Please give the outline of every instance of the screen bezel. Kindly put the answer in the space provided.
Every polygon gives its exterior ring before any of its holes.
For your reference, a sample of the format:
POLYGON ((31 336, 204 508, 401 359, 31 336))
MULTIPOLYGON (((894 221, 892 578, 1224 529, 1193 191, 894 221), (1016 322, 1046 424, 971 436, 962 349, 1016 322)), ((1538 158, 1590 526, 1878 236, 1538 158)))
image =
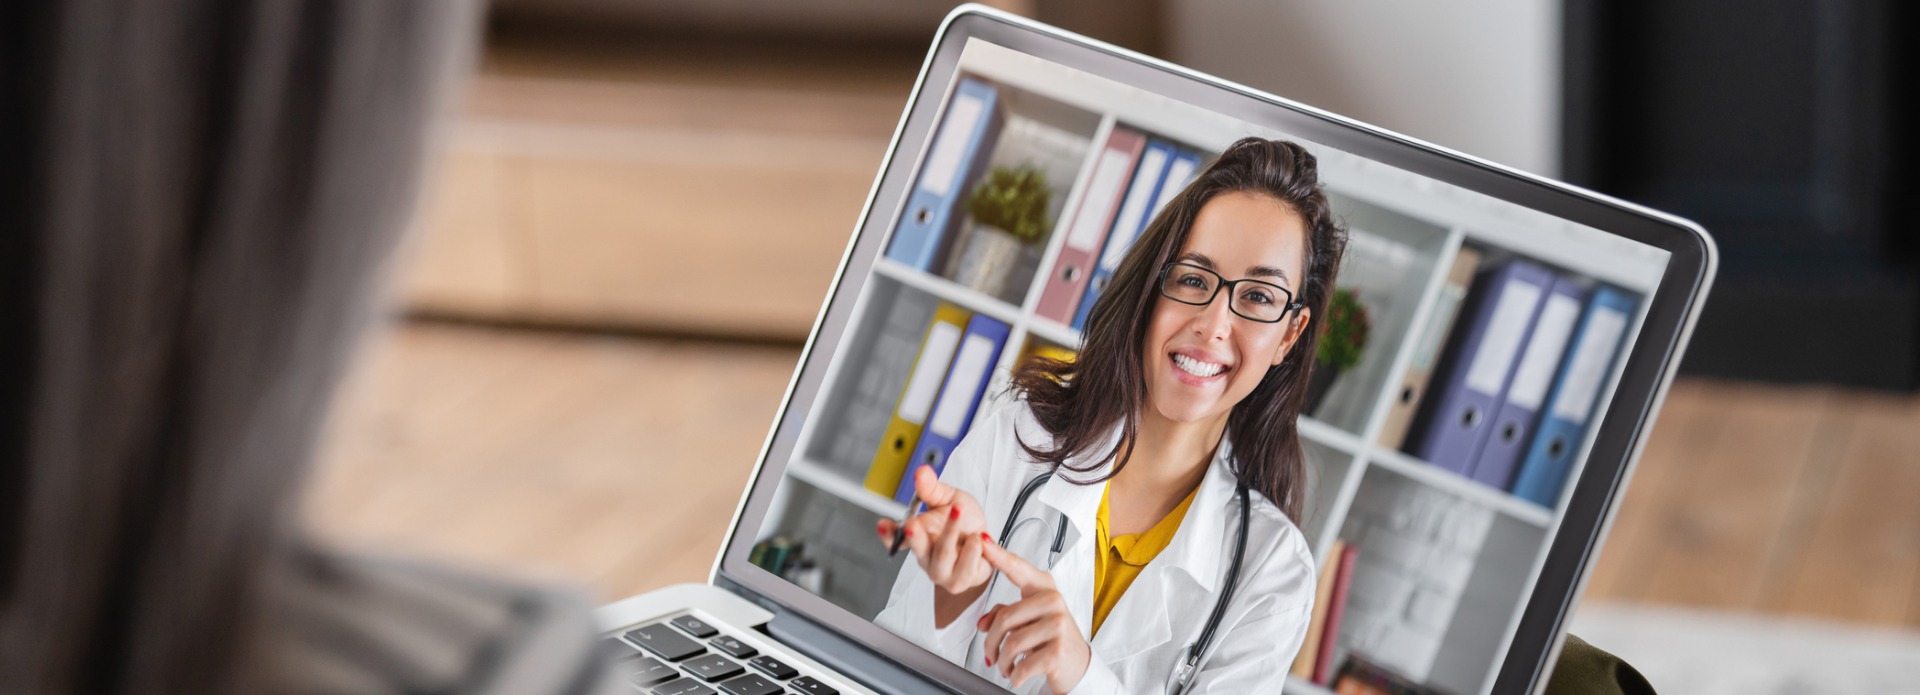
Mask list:
POLYGON ((905 189, 968 39, 979 39, 1441 181, 1663 249, 1672 254, 1628 358, 1492 688, 1493 693, 1528 693, 1543 681, 1543 666, 1559 649, 1559 633, 1618 504, 1618 496, 1666 388, 1711 279, 1717 255, 1710 238, 1694 223, 1486 162, 994 10, 969 5, 951 13, 935 39, 815 326, 714 569, 715 582, 824 626, 906 668, 960 692, 1005 693, 1001 688, 748 562, 747 555, 798 442, 801 427, 820 394, 828 364, 853 318, 854 306, 905 197, 905 189))

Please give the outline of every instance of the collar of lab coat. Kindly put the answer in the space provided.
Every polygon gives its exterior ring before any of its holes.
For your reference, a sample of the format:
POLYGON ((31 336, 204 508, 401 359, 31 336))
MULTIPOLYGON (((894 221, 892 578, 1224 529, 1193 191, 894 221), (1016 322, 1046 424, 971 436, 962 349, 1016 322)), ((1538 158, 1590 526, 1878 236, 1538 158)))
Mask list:
MULTIPOLYGON (((1152 563, 1185 572, 1204 590, 1211 592, 1218 588, 1222 546, 1236 482, 1232 469, 1231 443, 1224 433, 1193 502, 1169 546, 1152 563)), ((1105 475, 1112 465, 1109 460, 1086 474, 1062 470, 1046 482, 1035 494, 1037 501, 1067 516, 1075 532, 1074 540, 1093 537, 1096 513, 1107 483, 1088 485, 1076 484, 1063 478, 1088 479, 1105 475)), ((1103 453, 1112 447, 1119 434, 1117 429, 1095 452, 1103 453)))
MULTIPOLYGON (((1225 533, 1229 503, 1233 500, 1233 447, 1223 435, 1184 519, 1165 549, 1144 570, 1106 618, 1106 629, 1092 637, 1094 652, 1105 664, 1116 664, 1174 639, 1169 608, 1174 602, 1185 607, 1212 606, 1220 585, 1221 535, 1225 533), (1192 587, 1176 586, 1175 574, 1183 574, 1192 580, 1192 587)), ((1067 517, 1076 534, 1068 544, 1068 552, 1078 556, 1061 562, 1082 568, 1073 572, 1073 583, 1084 579, 1087 586, 1064 590, 1075 606, 1091 616, 1092 587, 1091 544, 1094 537, 1094 523, 1106 485, 1078 486, 1056 473, 1035 495, 1040 502, 1067 517)), ((1067 476, 1103 476, 1113 463, 1106 463, 1086 474, 1063 473, 1067 476)), ((1108 451, 1120 437, 1117 428, 1104 447, 1093 451, 1108 451)), ((1083 635, 1091 629, 1085 616, 1077 616, 1083 635)))
MULTIPOLYGON (((1102 629, 1092 642, 1104 662, 1113 663, 1165 643, 1173 639, 1169 610, 1176 597, 1183 605, 1204 596, 1209 610, 1220 587, 1223 538, 1228 534, 1227 523, 1236 486, 1231 466, 1231 445, 1223 435, 1192 504, 1170 544, 1147 567, 1140 580, 1135 581, 1107 619, 1106 625, 1117 629, 1102 629), (1172 572, 1186 574, 1196 585, 1190 590, 1173 588, 1172 572), (1180 597, 1167 595, 1178 590, 1180 597)), ((1108 462, 1086 474, 1064 471, 1048 480, 1034 497, 1044 505, 1064 514, 1075 530, 1068 552, 1089 553, 1083 542, 1092 543, 1096 513, 1105 484, 1077 485, 1062 476, 1083 478, 1103 476, 1110 467, 1108 462)), ((1118 438, 1117 430, 1097 452, 1106 452, 1118 438)))

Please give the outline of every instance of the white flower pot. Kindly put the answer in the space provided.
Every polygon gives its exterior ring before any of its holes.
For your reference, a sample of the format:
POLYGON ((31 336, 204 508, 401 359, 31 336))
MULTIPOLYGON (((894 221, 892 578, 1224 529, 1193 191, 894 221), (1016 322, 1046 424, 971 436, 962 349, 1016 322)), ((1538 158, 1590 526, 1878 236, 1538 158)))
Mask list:
POLYGON ((976 223, 969 219, 962 237, 963 248, 954 258, 947 276, 956 282, 988 295, 1017 303, 1018 299, 1008 299, 1015 278, 1023 268, 1031 265, 1026 256, 1037 256, 1030 246, 1014 235, 996 227, 976 223))

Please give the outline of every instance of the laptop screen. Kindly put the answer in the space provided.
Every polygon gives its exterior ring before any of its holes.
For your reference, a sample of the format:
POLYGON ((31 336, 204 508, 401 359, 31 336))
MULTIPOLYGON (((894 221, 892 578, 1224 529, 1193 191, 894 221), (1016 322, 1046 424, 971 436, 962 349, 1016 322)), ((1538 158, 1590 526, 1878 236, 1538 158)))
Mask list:
POLYGON ((1344 681, 1454 693, 1487 692, 1497 676, 1652 297, 1669 268, 1667 251, 976 38, 968 40, 947 83, 922 85, 939 110, 922 143, 900 142, 893 166, 912 168, 904 190, 874 199, 872 216, 889 221, 853 304, 825 368, 785 465, 750 548, 752 564, 1008 689, 1039 692, 1081 679, 1111 679, 1128 692, 1160 689, 1216 612, 1221 616, 1194 679, 1224 692, 1283 683, 1289 692, 1330 692, 1344 681), (1001 672, 1029 661, 1031 679, 1016 683, 1001 672), (1244 529, 1237 490, 1249 489, 1244 529))

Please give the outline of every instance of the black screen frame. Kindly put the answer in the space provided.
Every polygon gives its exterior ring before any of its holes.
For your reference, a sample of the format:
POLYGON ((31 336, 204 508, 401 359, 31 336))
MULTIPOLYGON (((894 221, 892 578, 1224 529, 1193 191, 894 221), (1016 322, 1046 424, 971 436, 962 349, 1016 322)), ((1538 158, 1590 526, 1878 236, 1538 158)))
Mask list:
POLYGON ((938 32, 817 321, 714 568, 713 581, 782 614, 820 625, 869 651, 957 693, 1005 693, 991 683, 754 565, 746 557, 797 445, 801 426, 819 396, 830 358, 846 335, 858 297, 905 198, 905 192, 966 42, 978 39, 1272 129, 1668 251, 1671 257, 1629 355, 1491 691, 1497 694, 1532 692, 1544 685, 1545 665, 1557 653, 1564 620, 1584 586, 1588 571, 1699 312, 1716 267, 1717 252, 1709 235, 1694 223, 1457 153, 998 11, 971 5, 954 10, 938 32))

